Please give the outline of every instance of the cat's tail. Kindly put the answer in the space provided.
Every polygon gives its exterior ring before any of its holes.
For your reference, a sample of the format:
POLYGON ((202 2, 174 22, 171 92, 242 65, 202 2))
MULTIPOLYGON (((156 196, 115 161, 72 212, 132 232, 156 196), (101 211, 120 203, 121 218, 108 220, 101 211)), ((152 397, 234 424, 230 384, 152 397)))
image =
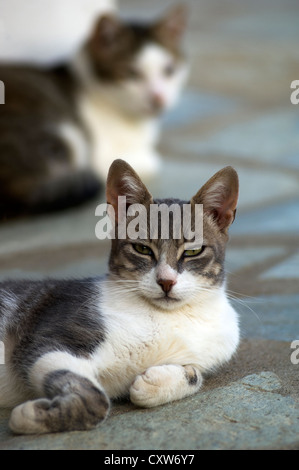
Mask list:
POLYGON ((58 176, 29 180, 19 175, 16 180, 11 180, 9 185, 0 185, 0 221, 24 215, 35 214, 58 211, 79 205, 95 197, 100 194, 103 188, 103 184, 91 170, 79 170, 58 176))

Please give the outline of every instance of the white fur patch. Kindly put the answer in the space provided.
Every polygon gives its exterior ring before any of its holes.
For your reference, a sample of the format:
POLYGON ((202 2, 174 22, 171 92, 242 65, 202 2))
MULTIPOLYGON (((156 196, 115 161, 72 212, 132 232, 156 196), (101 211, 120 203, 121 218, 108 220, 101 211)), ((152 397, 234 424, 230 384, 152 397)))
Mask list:
POLYGON ((89 146, 86 138, 80 128, 74 125, 73 123, 65 121, 59 124, 58 128, 58 132, 61 137, 66 143, 70 149, 74 166, 80 168, 84 168, 88 166, 89 162, 89 146))
POLYGON ((217 366, 230 358, 237 346, 239 339, 237 315, 228 302, 223 289, 216 289, 208 294, 203 292, 202 301, 186 304, 168 311, 151 306, 149 302, 143 300, 134 293, 134 288, 130 293, 130 284, 117 295, 117 284, 109 281, 103 283, 101 307, 104 315, 108 335, 106 341, 94 353, 92 359, 93 368, 97 371, 99 380, 109 397, 116 397, 127 392, 135 377, 150 367, 166 364, 175 364, 179 365, 194 364, 203 372, 217 366))
POLYGON ((141 51, 136 58, 135 62, 135 66, 140 72, 144 79, 143 79, 144 99, 150 99, 151 96, 160 96, 165 110, 176 104, 183 85, 186 79, 188 71, 188 67, 184 64, 177 65, 174 73, 170 76, 165 75, 165 69, 175 61, 171 53, 164 48, 154 43, 148 43, 141 51))
POLYGON ((43 383, 45 376, 49 373, 60 369, 64 369, 83 376, 91 381, 96 385, 97 383, 90 363, 87 359, 78 358, 66 352, 50 352, 41 357, 33 366, 30 372, 30 381, 34 386, 36 391, 43 397, 43 383))
POLYGON ((159 263, 159 264, 156 271, 156 278, 159 279, 169 280, 175 282, 177 281, 178 275, 177 271, 176 271, 164 261, 163 261, 159 263))
POLYGON ((128 119, 116 109, 105 102, 99 102, 99 96, 95 97, 93 93, 81 95, 79 102, 82 117, 90 133, 92 141, 91 163, 94 169, 100 177, 106 178, 110 167, 113 161, 118 158, 121 158, 130 164, 141 177, 149 177, 154 175, 160 170, 160 158, 154 148, 157 137, 157 130, 156 123, 153 119, 141 120, 132 120, 128 119))

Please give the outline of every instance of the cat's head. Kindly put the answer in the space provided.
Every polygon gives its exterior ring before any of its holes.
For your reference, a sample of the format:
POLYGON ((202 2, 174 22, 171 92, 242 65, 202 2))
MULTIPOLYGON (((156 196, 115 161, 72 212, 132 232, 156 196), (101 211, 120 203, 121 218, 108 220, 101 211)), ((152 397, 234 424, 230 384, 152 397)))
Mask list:
MULTIPOLYGON (((225 279, 224 266, 225 248, 228 237, 228 229, 235 217, 238 195, 238 175, 232 167, 226 167, 217 173, 188 201, 174 199, 154 200, 146 187, 132 168, 122 160, 115 160, 111 166, 108 176, 106 194, 117 229, 122 224, 120 211, 119 196, 127 197, 125 211, 137 204, 144 208, 147 215, 146 226, 141 238, 134 239, 127 229, 124 238, 117 237, 112 240, 112 248, 110 258, 110 278, 124 285, 127 293, 131 292, 158 308, 169 310, 188 304, 201 302, 205 298, 223 288, 225 279), (168 207, 174 204, 178 206, 180 212, 169 212, 169 238, 151 238, 151 224, 157 222, 160 236, 162 219, 150 219, 150 211, 154 204, 161 205, 163 202, 168 207), (202 239, 190 244, 190 237, 186 238, 183 225, 186 221, 183 217, 179 217, 182 228, 180 237, 173 237, 174 228, 173 219, 183 212, 184 203, 190 207, 190 221, 192 230, 202 229, 202 239), (195 219, 195 207, 202 207, 201 227, 195 219)), ((141 223, 137 211, 135 220, 133 211, 126 219, 126 228, 133 224, 136 229, 136 233, 140 233, 141 223)))
POLYGON ((92 33, 85 46, 85 69, 89 71, 89 78, 93 78, 94 88, 98 79, 105 98, 118 105, 125 112, 136 117, 156 115, 169 108, 176 103, 187 74, 187 66, 182 54, 180 45, 185 26, 185 9, 181 6, 172 9, 163 17, 151 23, 129 22, 122 20, 116 16, 103 16, 98 20, 92 33))

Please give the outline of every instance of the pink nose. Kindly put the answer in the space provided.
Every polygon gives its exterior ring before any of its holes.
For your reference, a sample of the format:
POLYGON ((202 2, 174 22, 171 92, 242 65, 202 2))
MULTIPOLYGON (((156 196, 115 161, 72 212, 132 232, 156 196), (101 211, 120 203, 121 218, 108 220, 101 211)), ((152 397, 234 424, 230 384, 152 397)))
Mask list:
POLYGON ((172 288, 176 283, 176 281, 168 279, 158 279, 157 282, 161 287, 164 292, 166 293, 170 292, 172 288))

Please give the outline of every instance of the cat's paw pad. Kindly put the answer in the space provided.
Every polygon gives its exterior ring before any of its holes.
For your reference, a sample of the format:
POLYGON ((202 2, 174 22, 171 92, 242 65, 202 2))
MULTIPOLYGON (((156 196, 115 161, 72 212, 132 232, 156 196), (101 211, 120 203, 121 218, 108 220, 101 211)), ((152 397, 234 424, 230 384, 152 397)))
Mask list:
POLYGON ((46 415, 52 401, 45 399, 39 399, 41 400, 28 401, 14 408, 11 414, 9 422, 9 426, 12 431, 18 434, 28 434, 43 433, 47 431, 45 424, 45 419, 46 415))
POLYGON ((148 368, 142 375, 137 376, 130 389, 130 398, 133 403, 139 406, 146 407, 153 407, 170 401, 171 389, 176 366, 156 366, 148 368))

